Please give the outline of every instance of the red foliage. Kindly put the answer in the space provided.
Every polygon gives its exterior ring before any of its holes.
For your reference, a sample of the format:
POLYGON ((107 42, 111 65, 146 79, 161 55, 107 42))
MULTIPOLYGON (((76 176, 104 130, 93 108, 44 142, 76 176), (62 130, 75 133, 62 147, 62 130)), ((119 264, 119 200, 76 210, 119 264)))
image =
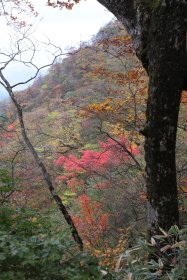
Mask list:
POLYGON ((84 186, 84 182, 85 184, 84 180, 81 180, 77 178, 71 178, 67 183, 68 187, 70 187, 73 192, 76 192, 78 189, 78 187, 83 186, 84 186))
POLYGON ((90 196, 84 194, 79 196, 79 199, 81 207, 80 215, 74 216, 73 219, 75 223, 75 224, 84 240, 88 242, 93 245, 94 244, 98 244, 105 232, 106 231, 109 214, 107 213, 103 214, 101 211, 101 204, 95 201, 92 201, 90 196))
POLYGON ((68 172, 74 172, 72 171, 78 172, 83 171, 79 162, 79 158, 78 160, 74 155, 70 154, 68 157, 62 156, 61 156, 56 160, 53 162, 57 165, 63 165, 65 170, 68 172))
POLYGON ((16 135, 14 133, 16 132, 15 125, 14 123, 10 124, 9 124, 3 132, 4 133, 1 133, 2 144, 3 146, 6 142, 6 140, 11 139, 16 135))
POLYGON ((7 126, 7 130, 10 131, 16 130, 15 129, 15 128, 13 124, 11 124, 7 126))
POLYGON ((104 172, 109 169, 115 167, 120 166, 123 162, 129 158, 129 152, 134 156, 140 153, 137 147, 129 147, 126 138, 121 136, 119 143, 109 138, 106 142, 99 142, 99 146, 100 150, 99 152, 91 150, 86 150, 82 151, 82 155, 81 155, 80 159, 76 158, 75 156, 71 154, 67 157, 63 156, 59 157, 55 162, 56 165, 63 165, 65 171, 69 173, 71 172, 75 173, 76 172, 85 172, 94 174, 96 172, 104 172))
MULTIPOLYGON (((91 183, 92 188, 102 190, 112 187, 111 182, 104 177, 100 180, 96 179, 114 168, 115 169, 121 166, 124 162, 129 160, 130 156, 137 156, 140 152, 136 146, 129 145, 127 139, 122 135, 119 140, 116 141, 110 138, 105 142, 99 142, 98 151, 88 150, 82 150, 80 158, 78 158, 71 154, 68 156, 60 156, 55 162, 56 165, 63 166, 65 174, 64 176, 60 176, 59 179, 63 180, 72 191, 76 192, 85 191, 87 184, 86 180, 89 176, 96 181, 91 183)), ((109 214, 101 212, 101 203, 92 200, 90 196, 83 194, 79 196, 79 199, 81 208, 80 215, 76 215, 73 217, 75 224, 84 240, 95 246, 101 241, 106 230, 109 214)))

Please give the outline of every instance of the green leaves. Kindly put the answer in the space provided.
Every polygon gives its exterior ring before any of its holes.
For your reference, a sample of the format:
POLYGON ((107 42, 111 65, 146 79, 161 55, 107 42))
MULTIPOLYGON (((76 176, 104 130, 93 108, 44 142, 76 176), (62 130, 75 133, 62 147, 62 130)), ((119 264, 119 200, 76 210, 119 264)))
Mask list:
POLYGON ((22 280, 35 280, 40 279, 45 280, 57 279, 78 280, 101 279, 100 267, 99 267, 97 259, 92 257, 86 252, 80 253, 79 251, 64 229, 59 230, 52 228, 49 215, 43 216, 37 211, 24 208, 12 210, 14 209, 4 207, 0 213, 5 215, 0 215, 0 269, 1 273, 0 278, 2 280, 11 280, 15 279, 22 280))
POLYGON ((0 193, 5 193, 9 192, 13 190, 15 186, 15 182, 14 178, 9 175, 9 171, 5 169, 0 169, 0 193))
MULTIPOLYGON (((16 273, 23 275, 23 279, 78 279, 82 280, 93 279, 99 279, 100 275, 99 268, 96 259, 92 258, 86 253, 82 254, 77 252, 74 246, 65 240, 64 236, 62 233, 51 235, 44 234, 44 235, 24 237, 24 235, 21 239, 17 236, 0 232, 1 236, 0 245, 0 270, 8 277, 4 279, 11 279, 13 278, 8 278, 11 272, 16 278, 16 273)), ((14 279, 20 279, 19 277, 14 279)))

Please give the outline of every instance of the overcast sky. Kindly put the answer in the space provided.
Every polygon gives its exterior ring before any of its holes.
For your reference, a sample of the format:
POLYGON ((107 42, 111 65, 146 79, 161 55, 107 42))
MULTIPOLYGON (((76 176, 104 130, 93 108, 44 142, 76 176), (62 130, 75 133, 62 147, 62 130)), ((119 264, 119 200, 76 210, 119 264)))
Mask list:
MULTIPOLYGON (((32 0, 31 2, 35 4, 36 9, 39 13, 39 15, 35 21, 34 25, 38 26, 37 28, 36 37, 44 37, 44 34, 49 38, 51 42, 60 47, 64 50, 70 47, 74 46, 78 46, 80 42, 87 41, 91 39, 93 35, 97 33, 99 29, 113 19, 113 15, 109 12, 95 0, 83 0, 78 4, 71 10, 62 9, 62 10, 55 9, 46 6, 46 0, 32 0)), ((16 64, 12 64, 7 69, 6 74, 11 83, 16 83, 28 78, 30 74, 29 69, 22 66, 16 64)), ((9 29, 7 27, 5 23, 5 19, 0 18, 1 30, 1 49, 3 45, 7 50, 10 44, 8 38, 9 29)), ((47 55, 43 52, 40 55, 40 62, 46 62, 47 55)), ((0 91, 1 95, 0 100, 4 96, 2 88, 0 91)), ((33 23, 33 18, 28 20, 33 23)))

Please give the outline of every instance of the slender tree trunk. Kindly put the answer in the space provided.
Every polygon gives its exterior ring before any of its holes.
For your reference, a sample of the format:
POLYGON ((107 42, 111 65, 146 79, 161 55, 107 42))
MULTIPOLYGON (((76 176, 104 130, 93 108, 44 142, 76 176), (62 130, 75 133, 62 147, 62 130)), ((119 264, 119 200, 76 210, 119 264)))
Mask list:
POLYGON ((68 211, 66 207, 63 203, 62 200, 57 193, 54 186, 49 173, 48 172, 43 162, 39 157, 28 136, 26 130, 23 118, 23 115, 22 108, 15 98, 11 88, 7 90, 12 101, 17 111, 17 114, 19 122, 21 129, 22 136, 25 143, 32 155, 35 160, 35 162, 38 166, 49 190, 52 197, 66 221, 70 229, 72 236, 74 240, 78 245, 81 251, 83 250, 83 242, 79 234, 71 216, 68 211))
POLYGON ((21 133, 24 141, 27 147, 31 153, 44 179, 52 197, 54 200, 60 211, 64 217, 70 229, 72 236, 74 240, 78 245, 81 251, 83 250, 83 242, 79 234, 71 216, 68 211, 66 207, 63 203, 62 200, 57 193, 54 186, 49 173, 48 172, 43 162, 39 157, 36 151, 29 138, 26 130, 24 121, 23 117, 23 113, 21 105, 18 102, 15 97, 11 86, 7 79, 3 76, 2 69, 0 69, 0 78, 1 78, 3 82, 2 84, 7 91, 16 109, 17 114, 21 130, 21 133))
POLYGON ((66 221, 70 229, 72 236, 74 240, 78 245, 81 251, 83 250, 83 243, 81 238, 73 221, 73 220, 66 207, 63 203, 62 200, 57 193, 54 186, 49 173, 48 172, 43 162, 39 157, 28 136, 26 130, 23 118, 23 114, 22 109, 20 105, 16 100, 11 90, 9 90, 9 94, 12 101, 17 111, 17 114, 21 129, 22 136, 24 141, 36 162, 46 183, 52 197, 66 221))

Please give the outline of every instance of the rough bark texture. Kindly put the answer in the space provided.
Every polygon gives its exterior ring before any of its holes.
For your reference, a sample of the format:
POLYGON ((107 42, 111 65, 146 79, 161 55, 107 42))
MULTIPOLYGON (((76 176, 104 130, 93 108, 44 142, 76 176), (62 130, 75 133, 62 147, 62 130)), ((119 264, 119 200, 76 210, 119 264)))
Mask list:
POLYGON ((186 41, 187 21, 187 0, 133 0, 122 0, 118 1, 112 0, 100 0, 98 1, 111 11, 124 25, 132 37, 134 47, 137 55, 146 69, 149 75, 149 89, 146 118, 147 118, 145 129, 143 131, 145 138, 145 153, 147 180, 148 214, 148 224, 151 235, 157 233, 159 226, 167 230, 174 224, 179 224, 176 173, 175 153, 177 126, 181 94, 182 90, 187 87, 187 45, 186 41))
POLYGON ((150 78, 149 83, 149 89, 147 109, 147 122, 145 130, 145 154, 147 177, 148 213, 148 222, 151 229, 151 234, 156 233, 159 226, 167 230, 174 224, 179 224, 176 175, 175 154, 176 137, 177 129, 178 115, 181 95, 185 74, 186 47, 184 22, 185 12, 184 6, 176 1, 169 1, 166 3, 161 3, 152 13, 149 32, 149 74, 150 78))

